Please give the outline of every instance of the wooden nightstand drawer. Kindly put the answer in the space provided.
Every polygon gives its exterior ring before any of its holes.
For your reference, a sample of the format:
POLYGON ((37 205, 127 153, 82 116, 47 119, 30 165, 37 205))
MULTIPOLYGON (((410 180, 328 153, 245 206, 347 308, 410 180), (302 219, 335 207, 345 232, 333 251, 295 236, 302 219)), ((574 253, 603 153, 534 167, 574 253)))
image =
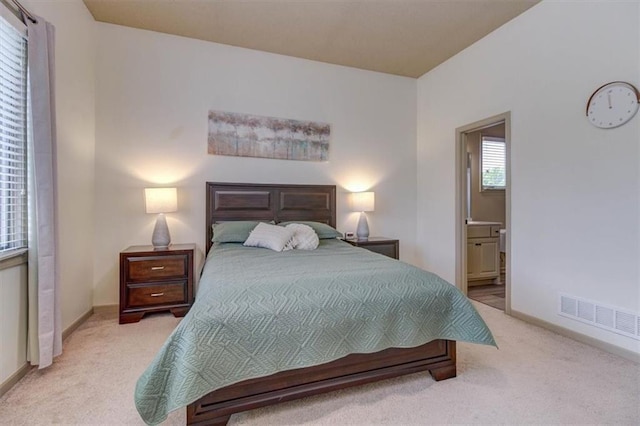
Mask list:
POLYGON ((142 282, 158 280, 164 280, 172 278, 179 278, 187 276, 187 256, 183 255, 177 255, 173 256, 151 257, 132 257, 128 258, 125 266, 127 273, 127 281, 138 281, 142 282))
POLYGON ((119 320, 120 324, 137 322, 147 313, 159 312, 170 310, 176 317, 186 315, 194 301, 194 266, 195 244, 175 244, 166 249, 158 250, 151 246, 131 246, 120 253, 120 299, 119 320))
POLYGON ((154 285, 132 285, 128 286, 128 307, 147 306, 186 302, 186 282, 177 282, 175 283, 170 283, 154 285))
POLYGON ((389 239, 382 237, 371 237, 367 239, 344 240, 352 245, 366 249, 395 259, 399 259, 399 240, 395 239, 389 239))
POLYGON ((395 244, 376 244, 378 245, 365 246, 370 251, 375 252, 393 258, 397 258, 397 250, 395 244))

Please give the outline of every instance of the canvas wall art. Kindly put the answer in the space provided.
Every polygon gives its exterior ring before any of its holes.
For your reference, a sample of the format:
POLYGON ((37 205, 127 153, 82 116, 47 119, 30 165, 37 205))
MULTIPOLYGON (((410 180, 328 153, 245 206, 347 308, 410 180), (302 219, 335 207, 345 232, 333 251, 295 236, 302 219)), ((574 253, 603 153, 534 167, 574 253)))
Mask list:
POLYGON ((208 121, 208 153, 215 155, 250 157, 306 161, 327 161, 328 157, 330 137, 330 124, 279 118, 224 112, 210 111, 208 121))

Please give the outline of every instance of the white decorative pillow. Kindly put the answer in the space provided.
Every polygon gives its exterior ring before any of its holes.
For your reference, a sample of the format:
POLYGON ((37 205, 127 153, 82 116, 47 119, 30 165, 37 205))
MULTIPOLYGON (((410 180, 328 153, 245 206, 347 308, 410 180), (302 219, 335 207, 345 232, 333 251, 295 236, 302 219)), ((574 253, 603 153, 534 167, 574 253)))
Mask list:
POLYGON ((293 237, 290 243, 291 247, 295 249, 308 250, 313 250, 317 248, 319 244, 319 238, 314 229, 307 225, 296 223, 285 225, 285 229, 289 229, 293 231, 293 237))
POLYGON ((267 248, 279 252, 290 249, 288 246, 293 237, 293 231, 284 227, 263 223, 261 222, 253 229, 244 243, 244 246, 267 248))

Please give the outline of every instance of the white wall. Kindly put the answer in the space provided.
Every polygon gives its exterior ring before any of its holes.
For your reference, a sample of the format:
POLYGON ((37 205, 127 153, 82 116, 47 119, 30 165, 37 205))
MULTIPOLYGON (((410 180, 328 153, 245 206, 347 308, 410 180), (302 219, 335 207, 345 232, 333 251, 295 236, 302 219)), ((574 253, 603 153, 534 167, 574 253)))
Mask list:
POLYGON ((46 1, 24 0, 26 7, 57 25, 57 87, 63 327, 67 327, 93 305, 117 303, 117 253, 128 245, 149 243, 154 218, 143 213, 142 187, 169 183, 180 187, 180 211, 168 218, 174 241, 204 243, 204 181, 238 181, 309 183, 335 183, 340 187, 338 226, 343 231, 355 229, 357 215, 346 210, 344 192, 371 188, 377 192, 376 211, 368 216, 373 234, 400 238, 402 259, 425 266, 453 282, 455 276, 454 187, 455 128, 504 111, 512 111, 512 309, 638 352, 638 342, 556 316, 557 295, 560 291, 639 312, 640 206, 639 160, 640 116, 619 129, 602 130, 589 126, 583 114, 585 101, 596 86, 611 80, 628 80, 640 86, 640 12, 638 2, 543 2, 416 81, 408 79, 93 22, 81 0, 46 1), (318 163, 210 156, 206 154, 207 112, 211 109, 328 122, 333 125, 330 162, 318 163))
POLYGON ((0 384, 1 386, 27 363, 27 327, 28 323, 27 310, 27 265, 24 263, 19 265, 0 270, 0 384))
POLYGON ((558 293, 561 292, 638 312, 640 308, 640 175, 640 115, 621 128, 603 130, 590 126, 584 114, 586 101, 594 89, 609 81, 626 80, 640 88, 640 2, 558 2, 544 1, 422 77, 418 81, 418 236, 422 250, 421 264, 451 280, 455 280, 455 128, 507 111, 512 112, 511 151, 512 309, 640 354, 640 342, 557 316, 558 293))
POLYGON ((95 64, 95 51, 94 20, 81 0, 42 1, 34 0, 20 0, 28 10, 43 17, 56 27, 56 99, 57 133, 58 208, 60 280, 61 284, 62 328, 66 328, 92 308, 92 288, 94 239, 93 231, 94 212, 94 196, 95 102, 94 68, 95 64))
POLYGON ((201 250, 204 246, 205 181, 330 184, 338 184, 338 228, 343 231, 355 229, 358 214, 349 212, 345 202, 345 191, 371 189, 376 192, 376 211, 368 215, 372 234, 400 238, 402 260, 413 261, 415 257, 416 187, 415 141, 416 137, 416 80, 326 64, 112 25, 97 23, 96 168, 96 240, 94 305, 111 304, 118 302, 118 253, 131 244, 149 244, 155 217, 144 214, 143 187, 158 185, 176 185, 179 189, 179 212, 168 216, 173 242, 196 242, 201 250), (224 111, 325 122, 332 125, 330 160, 325 163, 215 156, 207 155, 207 115, 211 109, 224 111))

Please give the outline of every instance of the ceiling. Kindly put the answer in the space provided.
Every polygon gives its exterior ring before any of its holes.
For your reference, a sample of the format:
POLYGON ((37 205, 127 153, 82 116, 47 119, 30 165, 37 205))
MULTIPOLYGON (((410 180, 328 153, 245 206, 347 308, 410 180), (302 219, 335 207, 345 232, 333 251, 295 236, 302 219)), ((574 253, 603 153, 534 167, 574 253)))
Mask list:
POLYGON ((318 61, 386 73, 417 78, 539 2, 538 0, 91 0, 83 1, 97 21, 115 24, 318 61))

